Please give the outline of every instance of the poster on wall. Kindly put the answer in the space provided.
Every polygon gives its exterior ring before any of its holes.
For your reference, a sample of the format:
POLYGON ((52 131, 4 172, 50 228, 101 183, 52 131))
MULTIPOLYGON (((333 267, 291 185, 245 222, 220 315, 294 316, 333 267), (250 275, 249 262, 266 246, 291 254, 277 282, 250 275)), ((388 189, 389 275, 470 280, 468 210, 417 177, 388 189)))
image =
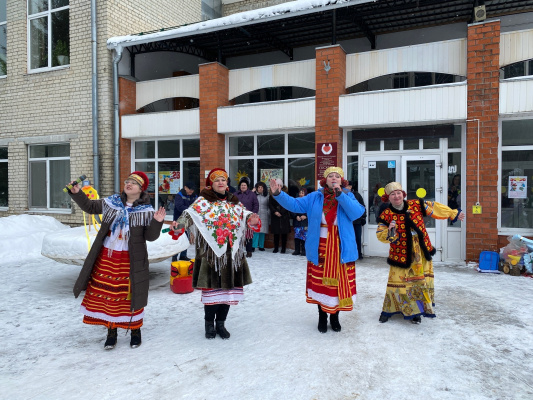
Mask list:
POLYGON ((317 169, 316 167, 317 175, 317 183, 321 180, 326 169, 333 166, 336 166, 337 162, 337 142, 332 142, 330 143, 317 143, 316 153, 317 157, 317 169))
POLYGON ((261 169, 260 172, 260 181, 264 182, 268 186, 270 179, 279 179, 283 180, 283 169, 261 169))
POLYGON ((159 171, 159 183, 158 194, 176 194, 180 189, 180 171, 159 171))
POLYGON ((527 198, 527 176, 509 176, 508 193, 508 198, 527 198))

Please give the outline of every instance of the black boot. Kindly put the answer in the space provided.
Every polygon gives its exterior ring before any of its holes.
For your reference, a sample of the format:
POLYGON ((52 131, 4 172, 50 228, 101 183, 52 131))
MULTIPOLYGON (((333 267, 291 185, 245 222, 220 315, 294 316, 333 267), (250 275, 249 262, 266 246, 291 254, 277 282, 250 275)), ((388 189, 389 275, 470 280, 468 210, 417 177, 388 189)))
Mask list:
POLYGON ((117 328, 109 328, 108 331, 106 342, 105 341, 104 348, 105 350, 109 350, 113 349, 116 345, 117 341, 117 328))
POLYGON ((214 305, 204 305, 205 332, 205 337, 208 339, 213 339, 216 337, 216 333, 214 325, 214 321, 217 310, 218 311, 220 304, 216 304, 214 305))
POLYGON ((226 304, 220 304, 216 314, 216 333, 223 339, 229 339, 230 337, 230 333, 226 330, 225 326, 225 322, 230 306, 226 304))
POLYGON ((213 320, 209 321, 205 320, 205 337, 208 339, 213 339, 216 337, 216 333, 213 320))
POLYGON ((279 234, 274 234, 273 243, 274 241, 274 248, 273 253, 278 253, 279 251, 279 234))
POLYGON ((130 347, 135 348, 139 347, 140 346, 142 342, 141 337, 141 329, 139 328, 140 329, 135 329, 131 330, 131 334, 130 347))
POLYGON ((323 311, 320 305, 318 305, 319 315, 318 329, 320 333, 326 333, 327 331, 327 313, 323 311))
POLYGON ((281 237, 281 252, 279 253, 285 254, 286 252, 287 234, 282 234, 281 237))
POLYGON ((420 324, 421 322, 421 317, 420 315, 416 315, 418 316, 412 317, 414 318, 410 321, 414 324, 420 324))
POLYGON ((291 254, 294 255, 300 255, 300 242, 302 242, 298 239, 294 239, 295 247, 295 251, 291 254))
POLYGON ((216 321, 216 331, 222 339, 229 339, 230 337, 230 333, 226 330, 225 325, 225 321, 216 321))
POLYGON ((388 321, 389 317, 382 313, 380 316, 379 321, 380 323, 384 323, 388 321))
POLYGON ((305 241, 304 240, 300 240, 301 250, 300 255, 302 256, 306 256, 305 243, 305 241))
POLYGON ((334 332, 340 332, 341 330, 341 326, 339 322, 339 311, 338 311, 334 314, 330 314, 330 321, 331 327, 334 332))

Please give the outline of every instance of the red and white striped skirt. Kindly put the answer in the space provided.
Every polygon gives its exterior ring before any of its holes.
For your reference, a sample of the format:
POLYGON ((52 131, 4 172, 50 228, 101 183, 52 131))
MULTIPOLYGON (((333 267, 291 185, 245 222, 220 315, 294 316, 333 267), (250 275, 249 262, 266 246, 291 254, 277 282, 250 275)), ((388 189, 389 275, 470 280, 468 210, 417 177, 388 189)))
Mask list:
POLYGON ((129 280, 130 266, 129 251, 113 251, 109 258, 107 248, 103 246, 94 267, 80 309, 84 315, 83 322, 92 325, 102 325, 110 328, 139 329, 143 324, 144 308, 131 313, 130 289, 129 280))
MULTIPOLYGON (((306 294, 306 303, 319 304, 324 311, 328 313, 335 313, 338 311, 351 311, 353 308, 353 303, 348 306, 340 307, 339 305, 338 286, 330 286, 322 284, 322 279, 324 275, 324 259, 326 247, 326 238, 321 237, 319 244, 319 259, 318 266, 308 260, 307 267, 306 294)), ((342 264, 342 268, 346 268, 348 279, 348 284, 351 298, 356 295, 356 280, 355 261, 350 263, 342 264)))

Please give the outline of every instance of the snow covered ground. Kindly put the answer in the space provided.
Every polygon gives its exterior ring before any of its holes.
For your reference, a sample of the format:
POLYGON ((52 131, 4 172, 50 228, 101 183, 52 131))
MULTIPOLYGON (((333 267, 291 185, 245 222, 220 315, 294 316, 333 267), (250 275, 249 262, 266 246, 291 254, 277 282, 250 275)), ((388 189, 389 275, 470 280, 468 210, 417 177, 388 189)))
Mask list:
POLYGON ((103 351, 106 328, 83 325, 79 308, 81 298, 73 298, 72 287, 81 267, 57 263, 40 255, 42 237, 63 227, 50 217, 18 216, 0 218, 0 269, 3 276, 0 294, 0 399, 102 399, 125 398, 150 399, 307 399, 311 400, 374 399, 533 399, 533 280, 529 278, 478 273, 464 266, 435 263, 436 318, 414 325, 396 317, 384 324, 378 323, 388 271, 384 258, 367 258, 357 263, 357 297, 354 312, 341 313, 342 332, 321 334, 317 330, 318 314, 316 306, 304 303, 306 261, 300 256, 255 252, 250 260, 254 283, 245 288, 245 302, 231 308, 226 325, 231 334, 231 340, 206 340, 204 336, 203 309, 198 292, 182 295, 172 293, 169 288, 170 260, 151 265, 151 285, 141 348, 129 348, 129 337, 119 330, 119 343, 113 351, 103 351))

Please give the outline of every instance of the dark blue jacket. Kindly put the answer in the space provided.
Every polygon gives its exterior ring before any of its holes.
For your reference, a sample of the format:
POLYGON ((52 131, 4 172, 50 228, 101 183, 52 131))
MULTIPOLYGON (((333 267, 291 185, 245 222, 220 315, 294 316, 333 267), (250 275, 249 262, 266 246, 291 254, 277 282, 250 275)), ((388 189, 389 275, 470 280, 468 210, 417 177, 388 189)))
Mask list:
POLYGON ((176 194, 174 202, 175 202, 173 220, 175 221, 181 216, 182 212, 188 208, 198 197, 194 192, 191 196, 187 196, 185 189, 183 189, 176 194))

